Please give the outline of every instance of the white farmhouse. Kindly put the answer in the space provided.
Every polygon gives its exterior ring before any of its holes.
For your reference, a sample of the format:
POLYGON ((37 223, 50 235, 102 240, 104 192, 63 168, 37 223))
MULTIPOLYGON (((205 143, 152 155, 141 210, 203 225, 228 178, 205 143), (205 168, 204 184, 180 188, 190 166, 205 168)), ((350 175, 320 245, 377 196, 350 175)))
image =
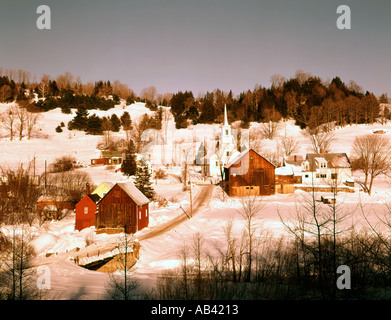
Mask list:
POLYGON ((302 183, 309 185, 329 185, 337 183, 338 185, 348 183, 353 181, 352 168, 350 161, 346 153, 321 153, 319 154, 307 154, 305 160, 301 163, 302 171, 302 183))

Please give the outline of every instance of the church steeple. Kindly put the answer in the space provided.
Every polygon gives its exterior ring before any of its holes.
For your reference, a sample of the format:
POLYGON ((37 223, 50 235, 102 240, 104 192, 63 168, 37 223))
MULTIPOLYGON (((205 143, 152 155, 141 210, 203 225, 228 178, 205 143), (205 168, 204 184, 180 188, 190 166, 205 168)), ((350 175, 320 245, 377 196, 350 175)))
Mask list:
POLYGON ((224 111, 224 124, 222 127, 222 143, 224 144, 228 144, 232 143, 231 128, 231 127, 228 122, 227 111, 226 106, 225 104, 224 111))
POLYGON ((229 126, 228 122, 227 113, 226 105, 225 103, 224 112, 224 126, 229 126))

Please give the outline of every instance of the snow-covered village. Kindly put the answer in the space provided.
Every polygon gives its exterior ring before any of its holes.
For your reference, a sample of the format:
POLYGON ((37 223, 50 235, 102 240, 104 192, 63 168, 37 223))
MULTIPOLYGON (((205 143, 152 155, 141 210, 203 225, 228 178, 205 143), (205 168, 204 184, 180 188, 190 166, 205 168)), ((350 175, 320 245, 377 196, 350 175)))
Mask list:
MULTIPOLYGON (((297 63, 289 74, 278 70, 268 72, 261 85, 251 79, 245 82, 245 90, 218 89, 223 78, 214 79, 207 89, 192 89, 192 81, 166 90, 146 83, 154 83, 153 71, 147 80, 129 75, 129 84, 124 80, 99 80, 111 75, 96 68, 92 77, 78 75, 78 69, 52 70, 42 67, 42 73, 14 67, 0 54, 0 192, 0 300, 254 300, 389 299, 391 295, 390 259, 391 127, 391 101, 388 97, 389 83, 376 91, 364 77, 353 79, 354 75, 335 68, 326 74, 316 67, 304 72, 297 63)), ((221 85, 229 88, 233 81, 221 85)), ((185 62, 181 60, 177 63, 184 68, 185 62)))

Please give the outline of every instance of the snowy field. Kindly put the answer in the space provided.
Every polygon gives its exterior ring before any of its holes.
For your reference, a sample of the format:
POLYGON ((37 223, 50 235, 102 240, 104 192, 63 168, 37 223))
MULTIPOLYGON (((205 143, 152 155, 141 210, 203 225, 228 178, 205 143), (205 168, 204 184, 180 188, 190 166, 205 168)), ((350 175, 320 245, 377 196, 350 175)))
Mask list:
MULTIPOLYGON (((179 253, 184 245, 191 245, 195 234, 199 233, 204 238, 204 246, 211 255, 219 255, 219 250, 224 250, 225 243, 224 226, 231 217, 234 222, 233 232, 239 237, 243 224, 243 219, 240 214, 241 206, 240 199, 230 198, 223 200, 220 190, 216 187, 209 205, 201 209, 196 216, 162 235, 141 242, 140 258, 133 275, 140 280, 144 288, 152 288, 157 275, 166 269, 178 266, 180 260, 179 253)), ((31 140, 10 141, 5 131, 0 130, 0 166, 14 166, 31 161, 35 156, 37 173, 43 173, 45 159, 48 164, 58 157, 70 154, 83 163, 88 164, 97 154, 96 146, 100 137, 87 135, 82 132, 70 132, 65 128, 63 133, 56 133, 55 129, 62 121, 66 125, 75 115, 65 115, 56 109, 43 114, 40 123, 41 130, 35 133, 31 140)), ((74 230, 74 213, 70 213, 65 219, 55 222, 46 222, 42 227, 34 226, 25 229, 30 237, 39 257, 51 254, 55 255, 86 247, 87 239, 93 239, 94 245, 104 245, 105 243, 118 241, 119 235, 96 234, 93 227, 85 229, 80 232, 74 230)), ((51 299, 105 299, 107 293, 106 289, 109 276, 105 273, 87 270, 69 261, 59 261, 48 265, 51 273, 51 289, 47 293, 46 298, 51 299)), ((159 207, 158 203, 152 203, 150 207, 150 226, 135 234, 136 238, 159 224, 166 222, 182 213, 180 206, 189 205, 189 192, 185 192, 176 177, 180 174, 180 168, 174 167, 168 172, 172 174, 164 181, 159 181, 154 187, 158 195, 168 200, 166 207, 159 207)), ((358 189, 355 193, 338 193, 337 202, 342 203, 344 210, 355 212, 348 224, 355 222, 358 226, 366 224, 356 204, 361 203, 365 204, 365 212, 369 215, 371 223, 376 224, 385 211, 385 204, 389 198, 390 181, 382 175, 374 183, 373 195, 369 196, 358 189)), ((259 221, 260 228, 268 230, 276 237, 289 236, 280 219, 280 214, 285 220, 293 216, 302 198, 303 191, 285 195, 279 194, 263 198, 264 206, 260 214, 259 221)), ((349 152, 354 139, 357 135, 373 132, 375 130, 384 130, 387 136, 391 133, 391 125, 377 125, 350 126, 335 130, 336 139, 333 145, 333 152, 349 152)), ((87 167, 80 169, 88 172, 96 184, 105 181, 126 181, 122 174, 100 167, 87 167)), ((96 111, 99 116, 116 114, 120 117, 126 109, 133 119, 150 112, 141 102, 128 106, 122 104, 109 111, 96 111)), ((195 132, 215 137, 219 129, 217 125, 199 125, 186 129, 177 130, 175 134, 192 141, 195 132)), ((303 156, 310 151, 310 143, 297 126, 289 121, 283 123, 288 136, 295 136, 300 143, 299 154, 303 156)), ((10 226, 2 226, 1 231, 7 235, 11 234, 12 230, 10 226)), ((275 147, 275 140, 264 144, 270 148, 275 147)), ((354 177, 358 180, 364 180, 357 172, 354 177)), ((0 108, 0 114, 8 105, 2 104, 0 108)))

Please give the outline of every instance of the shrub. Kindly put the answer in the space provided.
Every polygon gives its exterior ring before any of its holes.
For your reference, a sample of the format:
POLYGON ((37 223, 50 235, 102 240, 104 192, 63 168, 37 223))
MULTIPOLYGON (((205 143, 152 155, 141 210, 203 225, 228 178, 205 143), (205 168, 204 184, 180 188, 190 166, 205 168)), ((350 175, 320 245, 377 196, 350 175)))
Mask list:
POLYGON ((49 172, 53 173, 60 172, 70 171, 74 169, 74 165, 76 161, 77 160, 73 157, 69 156, 64 156, 57 158, 54 162, 49 165, 49 172))

